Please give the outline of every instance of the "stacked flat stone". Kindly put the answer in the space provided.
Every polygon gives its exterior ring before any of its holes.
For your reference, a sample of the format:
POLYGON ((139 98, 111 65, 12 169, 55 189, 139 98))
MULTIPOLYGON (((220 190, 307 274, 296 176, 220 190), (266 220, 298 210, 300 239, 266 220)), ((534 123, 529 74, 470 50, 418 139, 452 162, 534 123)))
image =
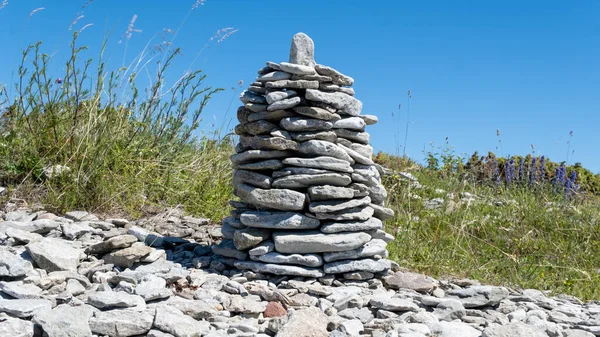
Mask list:
POLYGON ((340 275, 347 279, 368 279, 387 272, 392 264, 387 258, 386 244, 394 238, 384 231, 382 220, 393 218, 393 211, 384 205, 387 194, 381 182, 381 168, 372 161, 373 151, 365 127, 377 122, 377 116, 361 115, 362 102, 354 97, 353 79, 330 67, 314 63, 314 43, 306 34, 300 33, 293 37, 289 62, 267 62, 265 67, 258 71, 258 77, 240 97, 244 105, 237 110, 239 124, 234 129, 240 140, 236 147, 236 154, 232 155, 234 194, 242 200, 229 202, 234 208, 230 217, 224 218, 222 230, 224 241, 213 249, 215 253, 227 257, 224 261, 240 269, 248 269, 256 272, 292 276, 317 277, 333 274, 340 275))

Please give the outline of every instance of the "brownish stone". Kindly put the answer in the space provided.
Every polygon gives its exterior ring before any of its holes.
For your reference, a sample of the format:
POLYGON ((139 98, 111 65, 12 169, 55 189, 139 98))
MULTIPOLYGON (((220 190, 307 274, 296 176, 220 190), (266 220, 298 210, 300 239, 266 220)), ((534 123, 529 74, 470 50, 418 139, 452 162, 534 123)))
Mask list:
POLYGON ((265 318, 281 317, 286 315, 287 313, 286 309, 283 306, 283 305, 278 302, 270 301, 267 305, 265 310, 263 314, 265 318))

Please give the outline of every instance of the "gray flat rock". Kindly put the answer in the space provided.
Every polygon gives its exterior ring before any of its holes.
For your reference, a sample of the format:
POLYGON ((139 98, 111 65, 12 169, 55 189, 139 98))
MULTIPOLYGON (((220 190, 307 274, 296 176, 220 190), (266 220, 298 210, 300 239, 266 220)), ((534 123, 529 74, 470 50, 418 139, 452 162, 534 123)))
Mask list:
POLYGON ((210 323, 206 321, 198 321, 191 317, 184 314, 179 310, 171 306, 157 307, 154 323, 154 327, 178 337, 197 337, 206 335, 210 330, 210 323))
POLYGON ((43 236, 39 234, 23 230, 16 228, 10 227, 6 229, 4 233, 9 237, 14 238, 17 242, 21 242, 25 244, 32 242, 39 241, 44 238, 43 237, 43 236))
POLYGON ((320 255, 314 254, 282 254, 275 252, 271 252, 266 254, 257 256, 252 256, 252 254, 250 259, 266 263, 282 264, 299 265, 309 267, 319 267, 323 265, 323 259, 320 255))
MULTIPOLYGON (((146 337, 173 337, 175 336, 169 333, 166 333, 156 329, 152 329, 147 333, 146 337)), ((224 335, 223 337, 225 337, 224 335)))
POLYGON ((309 67, 314 67, 316 63, 314 57, 314 43, 311 38, 307 35, 303 33, 296 33, 293 38, 290 49, 289 63, 301 65, 309 67))
POLYGON ((136 307, 140 309, 145 309, 145 301, 141 296, 137 295, 128 294, 124 292, 106 291, 99 291, 90 294, 87 299, 88 304, 99 309, 116 308, 131 308, 136 307))
POLYGON ((281 70, 294 75, 312 75, 317 74, 313 66, 308 66, 304 65, 285 62, 281 62, 279 65, 281 70))
POLYGON ((92 332, 98 335, 117 336, 134 336, 146 334, 152 327, 155 315, 155 309, 144 311, 136 311, 128 309, 123 309, 121 310, 96 311, 89 320, 89 325, 92 332))
POLYGON ((233 238, 234 246, 239 250, 245 250, 256 246, 270 237, 270 231, 265 229, 257 228, 247 228, 241 229, 235 231, 233 238))
POLYGON ((35 332, 34 328, 34 324, 30 321, 17 318, 9 317, 5 317, 0 320, 0 336, 13 337, 33 337, 35 332))
POLYGON ((312 175, 316 174, 335 173, 339 173, 337 172, 328 170, 311 168, 301 167, 287 167, 273 172, 272 175, 273 178, 279 178, 294 175, 312 175))
POLYGON ((545 331, 535 327, 531 325, 520 322, 512 322, 505 325, 501 325, 496 323, 492 323, 482 331, 482 337, 509 337, 516 336, 539 337, 547 337, 548 335, 545 331))
POLYGON ((15 254, 11 252, 5 247, 0 247, 0 278, 5 277, 20 277, 24 276, 28 273, 33 270, 33 266, 30 262, 15 254))
POLYGON ((293 108, 293 111, 299 114, 318 119, 329 121, 337 121, 341 119, 341 116, 335 113, 330 112, 324 109, 318 107, 298 106, 293 108))
MULTIPOLYGON (((254 113, 265 112, 267 108, 268 105, 267 104, 247 103, 245 104, 244 105, 244 109, 245 108, 251 112, 254 113)), ((246 119, 245 122, 250 121, 250 115, 248 115, 247 117, 247 121, 246 119)))
POLYGON ((197 320, 204 320, 209 319, 218 315, 218 313, 215 307, 214 303, 208 303, 205 301, 200 299, 198 300, 190 300, 178 297, 176 297, 171 299, 167 302, 169 306, 171 306, 181 311, 186 315, 191 317, 197 320))
POLYGON ((361 155, 367 158, 372 158, 373 154, 373 150, 372 146, 356 143, 349 142, 349 144, 341 144, 355 151, 361 155))
POLYGON ((333 124, 330 122, 318 119, 310 119, 299 117, 289 117, 281 120, 280 124, 282 128, 289 131, 296 132, 319 131, 325 131, 331 129, 333 124))
POLYGON ((289 73, 281 71, 275 71, 262 75, 258 76, 255 81, 262 82, 270 82, 290 79, 292 75, 289 73))
POLYGON ((361 115, 360 117, 365 121, 366 125, 373 125, 377 123, 378 121, 378 117, 374 115, 361 115))
POLYGON ((234 186, 240 184, 246 184, 261 188, 267 189, 270 188, 273 180, 270 176, 264 175, 256 172, 245 170, 234 170, 233 175, 232 182, 234 186))
POLYGON ((236 228, 235 228, 226 223, 223 223, 221 229, 221 233, 223 238, 233 240, 235 232, 238 229, 236 228))
POLYGON ((248 123, 248 117, 252 112, 252 111, 244 106, 239 106, 236 112, 237 117, 239 122, 243 124, 244 123, 248 123))
POLYGON ((300 143, 298 150, 301 154, 313 157, 322 156, 328 156, 347 161, 351 164, 354 164, 355 162, 345 151, 337 145, 326 141, 318 140, 311 140, 300 143))
POLYGON ((305 175, 301 174, 288 176, 275 179, 272 185, 275 188, 286 188, 299 189, 317 185, 348 186, 353 180, 347 175, 336 173, 323 173, 321 174, 313 174, 305 175))
POLYGON ((110 238, 107 240, 91 246, 85 249, 85 254, 100 254, 112 251, 112 250, 130 247, 134 243, 138 241, 136 237, 132 235, 119 235, 110 238))
POLYGON ((234 263, 236 268, 241 269, 248 269, 258 273, 268 273, 277 275, 296 276, 309 277, 316 278, 326 276, 321 269, 298 266, 275 264, 269 264, 256 261, 238 261, 234 263))
POLYGON ((306 231, 301 233, 290 231, 282 231, 280 232, 274 232, 273 235, 276 251, 282 253, 301 254, 312 253, 335 252, 355 249, 363 245, 371 239, 370 235, 361 232, 337 234, 328 234, 312 231, 306 231))
POLYGON ((145 245, 141 244, 135 244, 130 247, 113 251, 107 254, 102 257, 105 263, 109 264, 113 264, 120 267, 131 267, 135 263, 139 261, 146 256, 153 252, 153 249, 150 247, 145 245))
POLYGON ((376 273, 391 269, 391 261, 384 259, 374 260, 376 259, 362 259, 360 260, 343 260, 327 263, 323 266, 324 270, 327 274, 332 274, 347 273, 357 271, 364 271, 372 273, 376 273))
POLYGON ((356 183, 354 182, 348 186, 348 188, 352 188, 355 192, 355 197, 360 197, 369 195, 369 193, 368 186, 364 185, 365 184, 356 183))
POLYGON ((455 321, 451 322, 440 321, 442 322, 427 322, 427 326, 429 326, 431 333, 438 337, 454 337, 458 336, 465 337, 481 337, 481 332, 470 325, 466 323, 458 322, 455 321))
POLYGON ((399 271, 391 275, 385 276, 383 279, 384 283, 391 289, 410 289, 414 290, 418 292, 426 293, 431 292, 434 288, 436 284, 432 281, 427 279, 424 275, 416 273, 399 271))
POLYGON ((289 90, 285 91, 275 91, 271 92, 266 95, 265 96, 266 99, 268 104, 272 104, 275 102, 283 100, 289 98, 297 96, 297 92, 293 90, 289 90))
POLYGON ((34 316, 37 312, 45 310, 51 310, 52 304, 49 300, 43 299, 0 299, 0 311, 14 316, 22 318, 26 318, 34 316))
POLYGON ((379 182, 375 184, 370 186, 369 187, 369 195, 371 198, 373 204, 376 205, 383 206, 387 197, 387 192, 384 186, 379 182))
POLYGON ((282 110, 289 109, 298 105, 302 102, 300 97, 291 97, 293 98, 288 98, 284 99, 274 102, 267 107, 267 110, 270 111, 282 110))
POLYGON ((362 132, 343 129, 334 129, 333 131, 335 132, 338 137, 339 138, 343 138, 351 141, 360 143, 365 145, 369 145, 370 135, 366 132, 362 132))
POLYGON ((256 211, 247 211, 241 214, 240 221, 246 226, 259 228, 280 229, 311 229, 319 227, 320 221, 314 218, 308 217, 300 213, 288 212, 278 212, 256 211))
POLYGON ((310 307, 305 309, 296 311, 279 330, 277 336, 280 337, 298 337, 302 336, 309 337, 321 337, 334 336, 329 334, 327 327, 329 319, 322 311, 315 307, 310 307))
POLYGON ((31 243, 26 246, 28 252, 39 267, 49 272, 60 270, 76 270, 83 251, 74 248, 67 244, 62 240, 51 238, 45 238, 43 240, 31 243))
POLYGON ((52 230, 57 229, 61 224, 51 219, 40 219, 42 220, 28 221, 24 222, 8 220, 6 221, 0 221, 0 233, 6 231, 6 229, 11 228, 19 229, 25 231, 40 234, 46 234, 52 230))
POLYGON ((355 197, 355 190, 351 188, 345 187, 326 185, 322 185, 320 186, 311 186, 308 190, 309 195, 311 201, 324 201, 332 199, 351 199, 355 197))
POLYGON ((61 228, 64 236, 72 240, 74 240, 83 235, 89 233, 95 233, 99 231, 89 226, 87 222, 74 222, 72 223, 67 223, 61 224, 61 228))
POLYGON ((144 275, 135 288, 135 294, 141 296, 146 302, 159 299, 171 297, 172 291, 166 287, 167 285, 166 280, 155 275, 151 274, 146 274, 148 275, 144 275))
POLYGON ((276 159, 268 159, 270 160, 258 161, 259 162, 246 163, 234 164, 234 169, 243 170, 255 170, 259 171, 266 170, 276 170, 280 169, 285 166, 280 160, 276 159))
POLYGON ((364 120, 360 117, 348 117, 350 118, 345 118, 338 120, 333 123, 333 128, 338 129, 345 129, 357 131, 364 131, 366 124, 364 120))
POLYGON ((394 215, 395 214, 393 209, 384 207, 379 205, 371 204, 369 206, 374 209, 374 217, 378 218, 383 221, 393 219, 394 215))
POLYGON ((317 201, 309 203, 309 211, 314 213, 318 213, 339 212, 344 210, 366 205, 371 203, 371 198, 367 196, 365 197, 356 199, 344 200, 333 200, 317 201))
POLYGON ((492 306, 497 304, 509 295, 509 293, 507 289, 503 287, 487 286, 472 286, 467 288, 453 289, 447 292, 446 297, 459 300, 465 308, 474 308, 486 306, 492 306))
POLYGON ((235 246, 232 240, 223 240, 217 245, 213 245, 212 248, 213 253, 219 255, 240 260, 245 260, 248 256, 248 254, 242 251, 239 251, 235 246))
POLYGON ((395 312, 418 311, 419 307, 412 300, 389 297, 385 297, 375 297, 370 299, 369 303, 372 307, 386 310, 395 312))
POLYGON ((345 87, 341 87, 337 85, 329 83, 320 83, 319 90, 323 91, 336 92, 340 92, 353 96, 355 95, 355 90, 352 88, 345 87))
POLYGON ((386 242, 387 243, 391 242, 395 239, 394 236, 388 233, 387 234, 384 230, 378 229, 380 230, 375 230, 367 232, 372 236, 373 239, 380 239, 386 242))
POLYGON ((331 77, 334 84, 341 86, 352 86, 354 82, 353 78, 343 74, 340 72, 330 67, 318 64, 314 66, 318 74, 325 76, 331 77))
POLYGON ((249 253, 250 257, 255 256, 263 255, 272 252, 274 249, 274 243, 271 241, 264 241, 255 247, 249 250, 248 254, 249 253))
POLYGON ((235 127, 235 133, 238 135, 243 135, 247 134, 254 135, 259 135, 268 134, 272 131, 277 129, 276 125, 264 120, 260 120, 258 121, 239 124, 235 127))
POLYGON ((259 314, 265 311, 267 303, 260 301, 260 297, 255 295, 247 296, 234 295, 230 297, 229 303, 226 307, 226 310, 233 313, 250 314, 259 314))
POLYGON ((235 164, 244 163, 244 162, 260 160, 278 158, 291 156, 292 152, 288 151, 266 150, 249 150, 241 153, 234 154, 230 156, 230 160, 235 164))
POLYGON ((240 142, 244 147, 253 149, 258 150, 298 150, 299 147, 297 142, 289 140, 284 139, 279 137, 259 136, 240 136, 240 142))
POLYGON ((37 299, 42 298, 42 289, 35 285, 30 283, 23 283, 22 281, 8 282, 0 281, 0 291, 4 293, 17 299, 37 299))
POLYGON ((278 63, 270 61, 267 61, 266 63, 266 67, 273 69, 275 71, 279 71, 281 70, 278 63))
POLYGON ((378 255, 382 257, 387 257, 386 244, 383 240, 377 239, 373 239, 362 246, 358 248, 351 250, 336 252, 324 253, 323 257, 326 262, 332 262, 342 260, 354 260, 363 258, 372 257, 378 255))
POLYGON ((310 75, 292 75, 292 80, 315 80, 321 82, 331 82, 332 78, 327 76, 323 76, 315 73, 316 74, 310 75))
MULTIPOLYGON (((246 103, 261 104, 265 104, 267 103, 265 98, 263 95, 257 94, 257 93, 245 90, 240 96, 240 100, 245 104, 246 103)), ((268 75, 264 75, 264 76, 268 76, 271 74, 266 74, 268 75)))
POLYGON ((345 150, 348 155, 354 159, 356 163, 366 165, 374 165, 374 163, 372 159, 364 156, 350 148, 347 147, 341 144, 338 144, 338 146, 345 150))
POLYGON ((247 90, 258 94, 263 94, 263 95, 267 93, 267 89, 261 86, 256 86, 253 85, 249 86, 247 90))
POLYGON ((287 211, 303 210, 306 200, 305 194, 295 191, 287 189, 259 189, 245 184, 241 184, 235 187, 234 193, 243 200, 252 204, 258 207, 287 211))
POLYGON ((325 233, 351 232, 358 231, 365 231, 381 229, 384 227, 382 221, 376 218, 369 218, 368 220, 364 221, 335 222, 324 222, 321 227, 321 231, 325 233))
POLYGON ((290 89, 318 89, 319 85, 319 81, 296 80, 277 80, 279 81, 266 82, 266 88, 283 89, 283 88, 290 89))
POLYGON ((332 131, 315 131, 311 132, 289 132, 292 139, 297 141, 302 142, 310 140, 322 140, 330 142, 335 142, 337 139, 337 135, 332 131))
POLYGON ((318 90, 310 89, 306 89, 306 99, 312 101, 322 102, 331 105, 342 112, 347 114, 351 116, 359 116, 362 109, 362 102, 354 97, 341 92, 323 92, 318 90))
POLYGON ((66 336, 81 337, 91 337, 92 333, 88 321, 93 313, 93 309, 87 305, 73 306, 66 304, 62 304, 51 310, 44 310, 39 312, 34 316, 32 321, 36 324, 40 325, 43 331, 45 336, 52 337, 62 337, 66 336))
POLYGON ((277 129, 279 130, 274 130, 269 134, 274 137, 278 137, 290 140, 293 140, 291 136, 287 131, 277 129))
POLYGON ((372 217, 374 211, 371 207, 367 206, 361 206, 359 207, 347 209, 343 211, 332 213, 315 213, 316 218, 323 220, 327 220, 346 221, 356 220, 365 221, 372 217))
POLYGON ((278 123, 282 118, 296 116, 296 114, 290 111, 284 110, 267 111, 267 107, 265 104, 264 111, 257 112, 253 113, 248 116, 248 121, 251 122, 262 120, 264 120, 278 123))

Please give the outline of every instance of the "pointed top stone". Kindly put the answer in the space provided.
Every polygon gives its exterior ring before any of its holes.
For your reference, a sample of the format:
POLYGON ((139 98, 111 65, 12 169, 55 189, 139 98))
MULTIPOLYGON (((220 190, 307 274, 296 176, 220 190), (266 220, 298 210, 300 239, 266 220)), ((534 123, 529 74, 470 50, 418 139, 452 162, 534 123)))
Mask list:
POLYGON ((301 32, 294 35, 291 46, 290 50, 290 54, 289 63, 302 65, 307 66, 314 67, 316 63, 314 57, 314 43, 312 39, 307 35, 301 32))

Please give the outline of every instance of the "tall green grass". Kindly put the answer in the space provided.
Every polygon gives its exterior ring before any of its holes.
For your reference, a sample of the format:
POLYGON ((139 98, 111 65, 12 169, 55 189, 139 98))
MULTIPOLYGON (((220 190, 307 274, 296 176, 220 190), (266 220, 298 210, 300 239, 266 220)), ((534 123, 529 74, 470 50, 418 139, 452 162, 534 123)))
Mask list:
POLYGON ((104 46, 97 60, 81 57, 87 48, 77 44, 77 31, 73 36, 64 78, 51 78, 47 75, 50 57, 42 52, 42 44, 38 43, 27 48, 23 54, 13 98, 3 90, 6 107, 2 112, 0 123, 0 183, 12 186, 12 195, 25 194, 34 186, 37 195, 24 195, 30 198, 39 198, 46 207, 59 211, 74 209, 86 209, 98 212, 123 212, 133 215, 155 206, 168 205, 184 205, 188 210, 217 219, 226 213, 226 200, 231 193, 229 154, 233 148, 229 136, 218 137, 206 134, 197 137, 202 111, 213 95, 221 90, 204 85, 206 77, 200 70, 187 72, 172 84, 167 82, 166 73, 178 55, 179 49, 173 50, 158 64, 149 87, 141 92, 136 85, 138 74, 149 70, 132 66, 109 71, 103 58, 104 46), (47 173, 47 169, 58 165, 70 168, 59 175, 47 173))

